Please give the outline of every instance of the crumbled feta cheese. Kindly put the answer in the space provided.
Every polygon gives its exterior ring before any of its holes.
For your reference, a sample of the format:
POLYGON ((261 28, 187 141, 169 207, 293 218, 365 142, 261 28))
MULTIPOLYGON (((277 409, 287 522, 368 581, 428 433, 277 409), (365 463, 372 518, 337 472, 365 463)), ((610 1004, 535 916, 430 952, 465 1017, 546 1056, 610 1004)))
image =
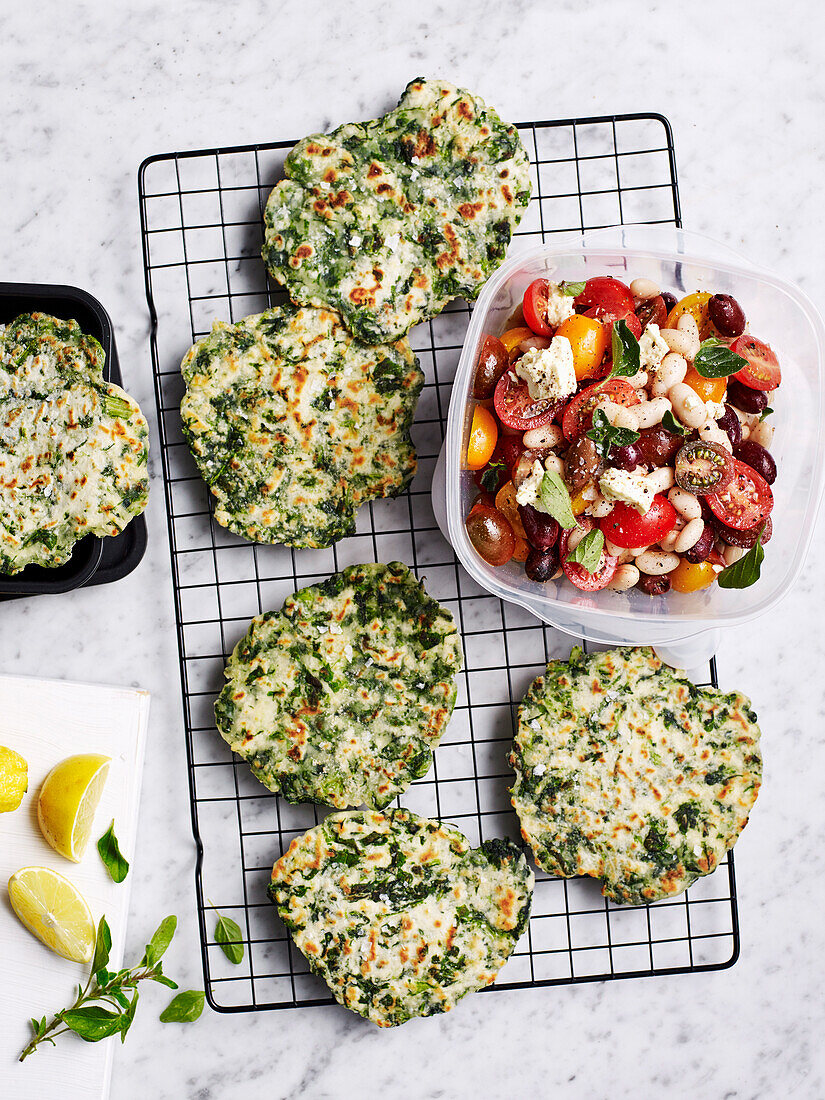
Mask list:
POLYGON ((725 407, 724 403, 719 403, 711 401, 707 401, 706 404, 707 413, 710 420, 716 421, 724 415, 725 411, 725 407))
POLYGON ((537 495, 545 474, 545 468, 540 460, 536 459, 530 474, 519 486, 516 492, 516 502, 520 505, 531 505, 535 502, 537 495))
POLYGON ((549 282, 546 309, 546 321, 553 328, 557 327, 574 314, 574 297, 564 294, 558 283, 549 282))
POLYGON ((386 246, 393 252, 397 249, 401 238, 399 233, 394 233, 387 237, 385 241, 386 246))
POLYGON ((549 347, 543 349, 531 348, 515 363, 515 371, 518 376, 527 382, 530 396, 533 400, 560 400, 575 393, 577 386, 572 348, 569 340, 562 336, 555 336, 549 347))
POLYGON ((351 644, 347 644, 344 649, 344 653, 347 661, 352 663, 354 653, 353 648, 351 644))
POLYGON ((533 768, 533 775, 540 777, 546 772, 546 764, 540 763, 533 768))
POLYGON ((608 501, 625 503, 635 508, 643 516, 651 508, 655 493, 648 483, 645 477, 614 468, 610 468, 599 478, 599 486, 602 496, 608 501))
POLYGON ((652 323, 647 325, 639 341, 640 357, 640 370, 655 371, 659 368, 664 358, 669 352, 669 347, 660 333, 659 325, 652 323))
POLYGON ((330 622, 329 627, 329 633, 336 635, 341 635, 343 632, 342 627, 336 622, 330 622))
POLYGON ((362 237, 355 234, 349 238, 349 245, 354 248, 359 247, 362 243, 362 237))
POLYGON ((539 721, 536 719, 532 719, 529 724, 532 729, 538 732, 541 728, 539 721))

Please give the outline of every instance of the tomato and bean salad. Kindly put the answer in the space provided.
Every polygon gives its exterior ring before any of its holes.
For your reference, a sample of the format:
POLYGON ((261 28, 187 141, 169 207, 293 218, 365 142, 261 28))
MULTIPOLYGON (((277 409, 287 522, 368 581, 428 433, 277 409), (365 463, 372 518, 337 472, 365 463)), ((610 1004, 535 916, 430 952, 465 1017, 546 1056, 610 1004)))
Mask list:
POLYGON ((565 579, 583 591, 639 589, 651 596, 702 591, 715 583, 728 588, 747 587, 758 579, 764 544, 770 540, 776 463, 770 453, 774 391, 781 385, 781 366, 769 345, 749 333, 743 308, 731 295, 698 291, 678 299, 645 277, 626 284, 611 276, 599 276, 577 284, 535 279, 501 336, 484 336, 472 381, 471 425, 465 459, 479 490, 464 521, 473 548, 493 567, 519 561, 533 581, 565 579))

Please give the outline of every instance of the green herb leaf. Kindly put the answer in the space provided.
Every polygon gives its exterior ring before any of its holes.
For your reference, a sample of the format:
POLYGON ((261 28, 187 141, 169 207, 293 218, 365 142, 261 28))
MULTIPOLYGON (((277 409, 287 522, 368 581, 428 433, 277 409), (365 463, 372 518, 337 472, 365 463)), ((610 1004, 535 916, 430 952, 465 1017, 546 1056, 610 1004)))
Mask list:
POLYGON ((689 429, 680 423, 669 408, 664 414, 661 423, 662 427, 671 434, 680 436, 684 436, 689 433, 689 429))
POLYGON ((178 993, 159 1017, 161 1022, 191 1022, 199 1018, 203 1010, 205 995, 203 991, 188 990, 178 993))
POLYGON ((604 536, 600 528, 594 528, 585 535, 567 557, 567 561, 578 564, 589 574, 596 572, 599 566, 604 545, 604 536))
POLYGON ((603 410, 597 407, 593 415, 593 427, 585 434, 595 443, 598 453, 606 458, 612 448, 625 446, 635 442, 640 438, 640 433, 630 429, 612 426, 603 410))
POLYGON ((167 976, 158 971, 149 976, 151 980, 163 985, 174 990, 178 988, 178 984, 167 976))
POLYGON ((215 940, 220 945, 223 952, 229 961, 237 965, 241 962, 244 956, 244 947, 241 930, 237 923, 230 918, 220 915, 216 925, 215 934, 215 940))
POLYGON ((168 916, 163 920, 151 939, 144 956, 148 965, 154 965, 163 955, 170 944, 176 930, 177 920, 176 916, 168 916))
POLYGON ((586 285, 585 281, 563 281, 560 285, 561 292, 567 296, 576 297, 582 293, 583 293, 586 285))
POLYGON ((501 477, 501 472, 506 469, 505 463, 501 462, 497 463, 490 463, 483 471, 480 478, 482 488, 488 492, 495 492, 499 488, 501 477))
POLYGON ((577 526, 576 518, 572 511, 572 504, 569 490, 560 475, 551 471, 547 471, 541 483, 533 506, 538 510, 549 514, 558 521, 562 528, 569 530, 577 526))
POLYGON ((706 378, 718 378, 727 377, 738 372, 747 365, 747 361, 715 338, 710 338, 702 343, 692 365, 697 373, 706 378))
POLYGON ((774 413, 774 409, 770 407, 766 407, 762 412, 759 418, 759 422, 763 422, 766 418, 774 413))
POLYGON ((612 338, 612 368, 608 378, 621 377, 631 377, 638 373, 640 366, 640 355, 639 342, 630 329, 625 320, 618 320, 613 323, 612 338))
POLYGON ((107 394, 103 399, 104 410, 107 415, 114 418, 122 418, 130 416, 133 411, 132 407, 129 402, 113 394, 107 394))
POLYGON ((115 884, 123 882, 129 872, 129 864, 120 851, 118 841, 114 832, 114 819, 104 835, 98 840, 97 845, 100 856, 115 884))
POLYGON ((92 964, 92 972, 95 973, 105 968, 109 960, 112 940, 110 929, 103 915, 99 922, 96 935, 94 954, 92 964))
POLYGON ((121 1028, 121 1042, 125 1042, 126 1035, 134 1019, 136 1009, 138 1001, 139 993, 137 987, 134 991, 132 999, 128 1004, 128 1006, 123 1014, 121 1028))
POLYGON ((749 587, 758 581, 760 577, 762 563, 764 559, 764 552, 761 542, 764 525, 759 533, 756 543, 745 555, 732 565, 722 571, 717 578, 717 582, 720 588, 731 589, 743 589, 749 587))
POLYGON ((59 1016, 65 1024, 81 1038, 88 1042, 97 1042, 120 1031, 122 1024, 122 1015, 94 1005, 91 1005, 75 1009, 65 1010, 59 1016))

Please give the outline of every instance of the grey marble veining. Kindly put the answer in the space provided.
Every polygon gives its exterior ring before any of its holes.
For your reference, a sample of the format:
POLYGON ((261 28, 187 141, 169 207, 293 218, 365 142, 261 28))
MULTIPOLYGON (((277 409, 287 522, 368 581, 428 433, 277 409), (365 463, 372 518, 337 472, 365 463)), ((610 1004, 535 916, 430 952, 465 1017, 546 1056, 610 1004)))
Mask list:
MULTIPOLYGON (((0 17, 0 231, 3 279, 69 282, 96 293, 114 318, 125 384, 154 415, 135 183, 137 166, 151 152, 287 138, 388 109, 413 75, 444 76, 479 92, 512 120, 644 110, 660 110, 673 122, 685 225, 728 243, 801 285, 825 308, 822 120, 825 79, 820 57, 825 15, 814 0, 787 5, 699 0, 689 8, 652 2, 512 2, 323 4, 316 2, 44 3, 3 7, 0 17)), ((337 1008, 242 1015, 205 1015, 191 1027, 156 1022, 165 995, 145 996, 127 1043, 116 1054, 112 1096, 119 1100, 395 1097, 745 1097, 824 1096, 822 959, 825 955, 825 823, 822 792, 825 630, 820 579, 825 562, 821 526, 800 585, 770 619, 726 633, 719 655, 720 680, 752 695, 764 730, 765 785, 736 854, 743 957, 726 973, 478 995, 447 1015, 382 1032, 337 1008)), ((155 456, 148 556, 136 574, 114 587, 5 605, 0 622, 0 667, 4 671, 134 684, 150 689, 153 699, 128 941, 137 953, 163 913, 177 912, 181 926, 166 967, 186 988, 202 985, 194 911, 193 864, 163 496, 155 456)))

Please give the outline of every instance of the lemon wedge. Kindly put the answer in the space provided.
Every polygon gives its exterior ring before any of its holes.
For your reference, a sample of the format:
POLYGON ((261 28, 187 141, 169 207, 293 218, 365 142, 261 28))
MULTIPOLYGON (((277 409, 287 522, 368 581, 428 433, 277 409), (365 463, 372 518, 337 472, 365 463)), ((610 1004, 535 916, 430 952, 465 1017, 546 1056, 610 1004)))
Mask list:
POLYGON ((96 929, 88 904, 72 883, 58 872, 46 867, 26 867, 13 874, 8 883, 9 897, 13 910, 24 925, 44 944, 62 957, 77 962, 88 962, 92 957, 95 943, 96 929))
POLYGON ((17 752, 4 746, 0 746, 0 813, 13 811, 18 808, 28 788, 28 768, 26 760, 17 752))
POLYGON ((94 817, 108 773, 111 758, 98 754, 83 754, 66 758, 52 769, 43 784, 38 801, 38 821, 44 837, 57 852, 73 862, 80 862, 89 841, 94 817))

